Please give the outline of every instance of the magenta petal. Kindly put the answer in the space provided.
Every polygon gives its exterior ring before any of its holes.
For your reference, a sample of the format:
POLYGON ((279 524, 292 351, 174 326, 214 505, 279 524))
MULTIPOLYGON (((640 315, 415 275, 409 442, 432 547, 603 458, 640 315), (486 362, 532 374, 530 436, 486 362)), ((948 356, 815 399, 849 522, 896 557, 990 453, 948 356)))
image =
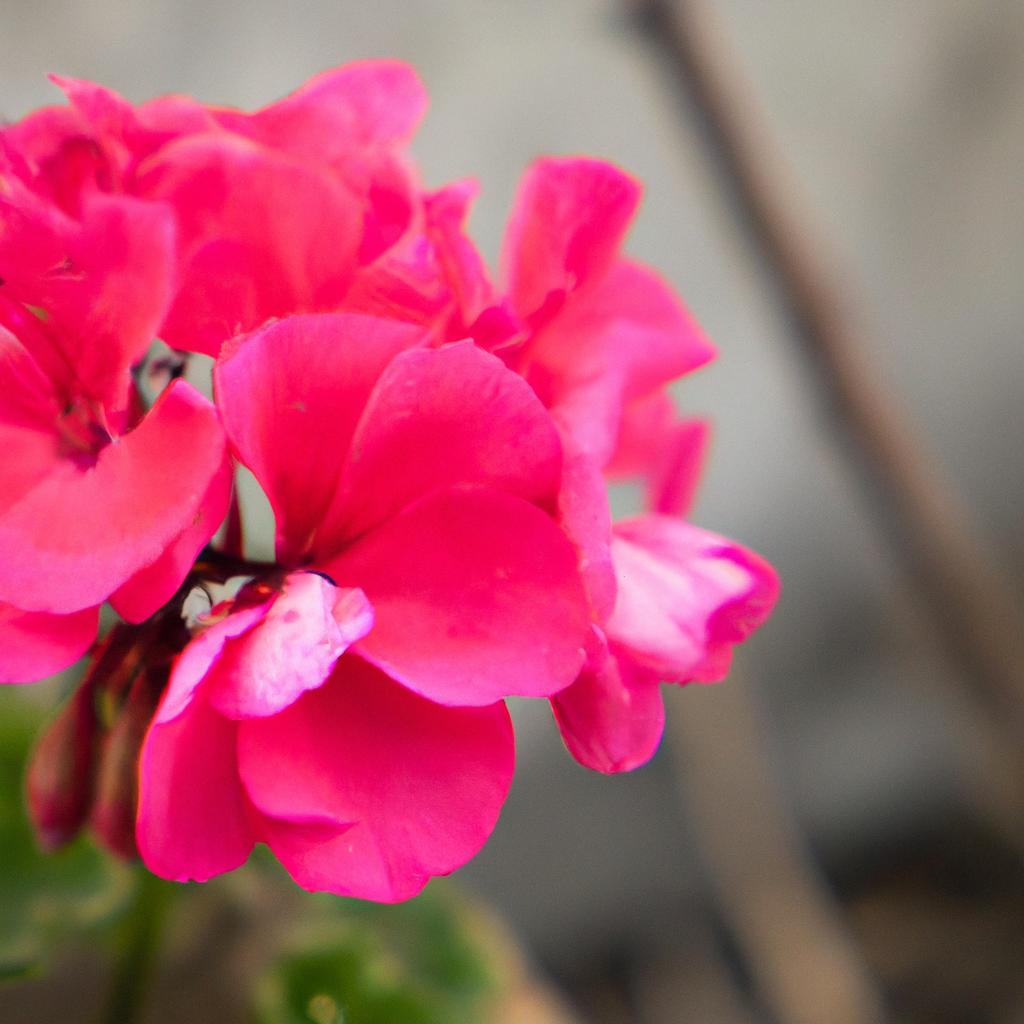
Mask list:
POLYGON ((262 717, 278 713, 307 691, 324 683, 338 658, 352 643, 365 635, 373 625, 373 611, 361 590, 339 590, 316 573, 293 573, 287 577, 283 591, 275 598, 258 627, 230 641, 218 659, 208 694, 210 704, 228 718, 262 717))
POLYGON ((664 727, 664 707, 657 678, 634 667, 627 658, 621 659, 606 649, 595 658, 596 664, 587 666, 575 682, 552 699, 552 707, 566 746, 575 758, 584 766, 606 773, 629 771, 645 763, 652 757, 660 742, 664 727))
POLYGON ((580 299, 573 316, 566 319, 569 323, 582 328, 585 324, 601 331, 612 355, 628 367, 628 398, 636 397, 694 370, 714 359, 716 351, 690 312, 683 305, 670 286, 652 270, 636 262, 623 259, 616 263, 602 283, 580 299))
POLYGON ((94 195, 87 198, 80 221, 59 215, 34 199, 18 203, 18 192, 6 199, 0 191, 0 277, 9 296, 47 311, 49 328, 61 346, 63 359, 74 367, 75 391, 117 409, 123 401, 129 367, 143 354, 158 331, 171 297, 173 288, 174 220, 171 211, 161 204, 143 202, 127 196, 94 195))
MULTIPOLYGON (((0 424, 5 428, 27 428, 52 434, 61 411, 60 402, 51 379, 40 365, 38 359, 48 354, 50 342, 41 322, 20 305, 0 298, 0 424)), ((7 471, 10 449, 6 447, 2 471, 7 471)), ((5 486, 3 493, 7 501, 12 500, 5 486)))
POLYGON ((48 198, 65 211, 78 210, 83 184, 90 181, 104 162, 103 156, 88 137, 88 128, 77 111, 66 105, 44 107, 32 112, 19 121, 0 128, 0 160, 7 159, 10 173, 16 173, 21 180, 35 192, 48 198))
POLYGON ((453 294, 461 326, 466 327, 473 323, 493 300, 493 289, 483 258, 466 232, 465 225, 471 203, 480 189, 476 181, 467 179, 452 183, 424 197, 428 233, 432 240, 446 280, 453 294))
POLYGON ((253 329, 272 317, 333 306, 339 302, 353 274, 362 227, 362 202, 322 167, 299 161, 230 134, 210 134, 186 137, 170 144, 143 164, 137 187, 143 197, 169 203, 177 213, 185 266, 181 288, 160 335, 172 346, 216 355, 222 342, 239 331, 253 329), (249 287, 239 290, 237 286, 248 277, 249 287), (211 304, 207 293, 211 288, 217 301, 211 304))
POLYGON ((414 175, 401 158, 400 151, 412 135, 426 107, 427 96, 413 68, 398 61, 375 61, 354 62, 314 77, 298 91, 252 115, 221 114, 222 123, 239 132, 315 166, 327 168, 363 200, 363 231, 358 254, 360 264, 369 263, 395 243, 409 227, 415 200, 414 175))
POLYGON ((32 334, 37 344, 44 344, 33 324, 21 321, 35 319, 20 307, 0 300, 0 450, 4 451, 0 464, 0 515, 46 478, 58 461, 58 438, 55 431, 61 409, 52 385, 23 341, 5 326, 5 322, 21 328, 19 334, 32 334))
POLYGON ((610 508, 605 480, 596 461, 585 454, 567 454, 558 502, 560 523, 577 550, 579 571, 584 583, 591 607, 597 620, 602 621, 610 614, 615 602, 616 584, 610 546, 612 533, 610 508))
POLYGON ((640 185, 612 164, 585 158, 545 158, 530 166, 520 186, 503 244, 502 264, 515 312, 525 318, 538 313, 552 297, 559 301, 572 291, 604 273, 617 252, 640 197, 640 185))
POLYGON ((429 496, 365 535, 326 568, 341 585, 359 585, 366 593, 377 615, 374 627, 353 649, 415 692, 443 704, 473 706, 489 704, 508 695, 547 696, 570 684, 582 666, 590 616, 571 544, 548 515, 521 499, 483 489, 455 489, 429 496))
POLYGON ((613 456, 628 403, 709 362, 716 352, 693 318, 668 287, 652 271, 623 259, 614 265, 605 278, 568 301, 563 311, 538 333, 529 349, 528 377, 539 390, 561 426, 577 448, 588 451, 605 465, 613 456))
POLYGON ((778 595, 778 579, 771 566, 754 553, 723 538, 676 519, 659 516, 648 516, 616 524, 612 548, 618 583, 618 600, 606 627, 609 639, 640 665, 668 682, 711 681, 722 678, 728 670, 733 645, 742 641, 768 617, 778 595))
POLYGON ((187 383, 176 380, 135 430, 105 446, 93 466, 83 468, 68 460, 61 460, 47 477, 13 506, 0 512, 0 600, 14 601, 29 610, 68 612, 97 605, 142 568, 156 561, 198 514, 212 479, 223 468, 226 442, 213 406, 187 383))
POLYGON ((494 357, 466 341, 434 350, 417 350, 399 354, 384 371, 366 405, 352 442, 352 454, 318 540, 318 549, 326 555, 339 548, 344 537, 358 535, 427 493, 462 483, 487 485, 528 500, 553 506, 561 472, 561 444, 553 422, 529 386, 494 357))
MULTIPOLYGON (((441 341, 466 338, 469 327, 491 299, 492 290, 481 256, 462 227, 469 203, 476 190, 473 182, 464 181, 455 183, 429 195, 411 194, 409 216, 420 215, 413 223, 402 226, 403 234, 383 253, 360 271, 344 300, 345 309, 429 325, 441 341)), ((364 240, 368 246, 379 246, 388 241, 378 231, 376 241, 368 236, 364 240)))
POLYGON ((224 424, 238 457, 255 475, 268 497, 276 515, 278 555, 286 564, 301 561, 308 553, 342 473, 356 425, 369 395, 385 366, 399 351, 417 344, 423 332, 415 326, 352 314, 314 314, 286 318, 229 344, 214 369, 215 389, 224 424))
POLYGON ((649 510, 657 514, 678 517, 686 516, 691 509, 698 488, 710 438, 710 426, 707 421, 691 419, 675 422, 662 439, 664 450, 662 456, 649 471, 647 482, 647 505, 649 510))
POLYGON ((337 840, 303 842, 301 832, 284 844, 270 834, 268 841, 297 882, 305 888, 392 902, 414 896, 431 876, 449 873, 474 855, 492 831, 511 782, 514 760, 513 734, 507 712, 502 704, 481 708, 443 708, 410 693, 355 657, 342 658, 328 684, 309 693, 277 716, 246 721, 239 725, 239 769, 250 798, 261 813, 279 820, 279 832, 289 822, 316 817, 354 824, 337 840))
POLYGON ((155 722, 164 723, 172 721, 184 713, 193 701, 197 690, 213 669, 227 642, 257 627, 266 617, 271 601, 242 608, 200 629, 176 658, 169 681, 155 716, 155 722))
POLYGON ((173 721, 157 721, 150 729, 143 744, 139 774, 139 801, 136 838, 141 859, 154 874, 177 881, 203 880, 238 867, 246 860, 255 840, 247 801, 238 774, 236 748, 237 725, 214 712, 203 699, 196 700, 173 721))
POLYGON ((698 486, 710 439, 710 425, 706 420, 678 418, 672 398, 667 391, 659 390, 626 406, 614 457, 605 470, 610 478, 639 478, 643 483, 648 511, 667 516, 685 517, 691 509, 698 486))
POLYGON ((196 557, 217 530, 226 515, 231 496, 233 469, 229 458, 225 457, 221 468, 214 476, 200 505, 188 526, 155 562, 136 573, 109 598, 111 605, 122 618, 131 623, 141 623, 172 598, 193 567, 196 557))
POLYGON ((426 109, 427 97, 414 68, 393 59, 353 62, 317 75, 292 94, 251 115, 221 114, 222 123, 265 143, 309 160, 331 164, 352 160, 353 149, 391 146, 407 141, 413 134, 426 109))
POLYGON ((90 608, 68 615, 55 615, 43 612, 26 612, 7 604, 0 603, 0 683, 22 683, 42 679, 65 669, 86 653, 96 636, 98 625, 98 608, 90 608))

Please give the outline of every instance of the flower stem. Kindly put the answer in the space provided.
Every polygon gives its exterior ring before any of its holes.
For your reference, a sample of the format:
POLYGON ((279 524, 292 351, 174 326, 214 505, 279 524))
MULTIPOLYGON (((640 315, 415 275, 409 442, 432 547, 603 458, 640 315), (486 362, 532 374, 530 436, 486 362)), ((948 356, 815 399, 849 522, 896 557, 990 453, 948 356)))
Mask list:
POLYGON ((135 890, 131 905, 120 925, 115 938, 114 964, 106 1000, 97 1024, 137 1024, 141 1021, 158 957, 160 944, 175 886, 140 867, 137 872, 135 890))

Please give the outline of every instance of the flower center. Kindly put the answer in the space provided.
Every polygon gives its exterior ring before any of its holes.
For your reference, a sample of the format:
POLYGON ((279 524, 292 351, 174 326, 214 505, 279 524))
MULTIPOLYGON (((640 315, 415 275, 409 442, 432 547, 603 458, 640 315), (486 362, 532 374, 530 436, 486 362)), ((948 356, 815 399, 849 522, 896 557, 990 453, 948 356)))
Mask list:
POLYGON ((99 454, 113 438, 105 425, 103 410, 92 400, 77 398, 68 403, 58 418, 56 426, 60 441, 60 452, 62 456, 71 460, 81 468, 87 468, 94 465, 99 454))

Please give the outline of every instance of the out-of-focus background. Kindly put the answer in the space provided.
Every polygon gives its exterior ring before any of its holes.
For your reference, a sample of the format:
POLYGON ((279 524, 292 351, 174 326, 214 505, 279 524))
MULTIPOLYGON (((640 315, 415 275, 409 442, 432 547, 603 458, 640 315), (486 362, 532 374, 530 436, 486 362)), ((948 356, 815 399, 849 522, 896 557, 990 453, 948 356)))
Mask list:
MULTIPOLYGON (((659 46, 624 0, 306 0, 288 5, 266 0, 0 0, 0 117, 12 120, 60 96, 44 77, 50 71, 97 80, 138 101, 169 90, 251 109, 287 93, 314 72, 354 58, 395 55, 416 64, 433 102, 414 149, 429 185, 473 174, 483 185, 471 228, 493 258, 517 178, 531 159, 544 153, 585 153, 613 159, 645 181, 646 197, 628 248, 674 283, 720 348, 720 360, 679 387, 680 404, 714 421, 714 444, 694 519, 765 554, 780 569, 784 594, 773 620, 739 654, 729 683, 668 693, 671 728, 655 761, 631 775, 604 778, 581 769, 565 754, 545 707, 519 709, 519 769, 514 789, 495 836, 459 878, 513 927, 538 975, 560 989, 581 1021, 657 1024, 779 1021, 796 1005, 829 1024, 830 987, 852 964, 894 1022, 1024 1022, 1024 864, 986 802, 971 687, 951 664, 829 422, 827 406, 769 277, 743 229, 659 46), (845 959, 834 975, 813 942, 818 914, 845 959), (806 991, 785 994, 797 975, 806 991)), ((805 0, 791 3, 714 0, 715 21, 754 105, 747 113, 782 156, 788 189, 840 269, 844 297, 858 313, 869 363, 969 512, 973 529, 1020 597, 1024 568, 1024 287, 1024 6, 1012 0, 805 0)), ((42 988, 75 983, 67 971, 50 982, 22 983, 0 996, 0 1021, 44 1020, 42 988)), ((201 995, 175 1003, 174 1019, 203 1020, 201 995)))

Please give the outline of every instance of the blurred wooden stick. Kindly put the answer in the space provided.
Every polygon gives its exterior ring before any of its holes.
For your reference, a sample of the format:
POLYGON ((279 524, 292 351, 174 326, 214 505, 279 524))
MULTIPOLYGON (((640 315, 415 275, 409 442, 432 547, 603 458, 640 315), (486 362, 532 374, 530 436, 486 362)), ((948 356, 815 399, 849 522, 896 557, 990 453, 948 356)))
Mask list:
POLYGON ((766 734, 768 729, 744 679, 738 677, 710 690, 694 684, 679 692, 667 686, 669 738, 677 769, 675 773, 693 829, 699 857, 739 948, 746 958, 759 994, 774 1019, 784 1024, 878 1024, 886 1018, 882 1003, 839 909, 812 859, 778 783, 766 734))
POLYGON ((761 112, 737 70, 740 63, 726 45, 708 0, 629 0, 641 18, 652 42, 660 49, 682 97, 694 111, 725 190, 787 306, 797 336, 818 379, 824 408, 875 506, 877 520, 933 623, 936 640, 956 666, 997 730, 1012 729, 1015 745, 1024 737, 1024 619, 1020 597, 973 535, 964 507, 927 458, 871 362, 870 349, 863 344, 864 333, 825 244, 815 236, 796 201, 761 112))
MULTIPOLYGON (((747 90, 705 0, 629 0, 662 54, 685 104, 696 114, 722 183, 786 305, 811 367, 817 375, 822 405, 875 507, 877 518, 932 625, 938 644, 956 666, 972 711, 969 723, 984 740, 980 754, 968 756, 975 792, 990 818, 1023 849, 1020 737, 1024 737, 1024 620, 1017 595, 973 536, 964 509, 930 465, 873 368, 861 328, 823 245, 814 237, 793 198, 763 119, 747 90)), ((884 1019, 883 1005, 849 936, 843 916, 820 876, 773 774, 755 706, 735 682, 707 696, 691 687, 686 712, 669 717, 681 761, 678 779, 688 801, 703 859, 725 914, 768 1006, 783 1024, 866 1024, 884 1019)))

